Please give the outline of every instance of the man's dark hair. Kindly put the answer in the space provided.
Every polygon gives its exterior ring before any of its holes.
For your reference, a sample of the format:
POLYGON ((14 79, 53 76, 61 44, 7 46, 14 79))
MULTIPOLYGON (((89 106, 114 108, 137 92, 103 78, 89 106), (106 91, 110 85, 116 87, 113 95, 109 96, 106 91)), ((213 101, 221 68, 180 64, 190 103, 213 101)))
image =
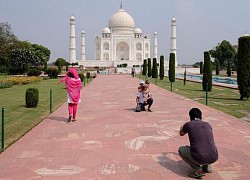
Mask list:
POLYGON ((193 120, 196 118, 202 119, 202 112, 197 108, 192 108, 189 112, 190 119, 193 120))

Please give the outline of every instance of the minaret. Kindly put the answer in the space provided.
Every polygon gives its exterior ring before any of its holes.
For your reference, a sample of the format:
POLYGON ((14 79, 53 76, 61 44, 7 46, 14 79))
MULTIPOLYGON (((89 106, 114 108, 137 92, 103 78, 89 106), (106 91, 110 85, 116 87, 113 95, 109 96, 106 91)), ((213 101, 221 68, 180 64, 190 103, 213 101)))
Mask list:
POLYGON ((81 36, 82 39, 80 40, 82 40, 81 45, 81 60, 84 61, 85 61, 85 33, 83 30, 81 36))
POLYGON ((175 64, 176 68, 178 66, 177 55, 176 40, 176 20, 174 16, 171 21, 171 44, 170 53, 174 53, 175 55, 175 64))
POLYGON ((71 16, 70 21, 70 40, 69 55, 69 63, 76 63, 76 37, 75 33, 76 35, 75 30, 75 20, 74 16, 71 16))
POLYGON ((154 41, 153 54, 153 58, 156 58, 158 62, 158 52, 157 39, 157 32, 154 32, 154 41))

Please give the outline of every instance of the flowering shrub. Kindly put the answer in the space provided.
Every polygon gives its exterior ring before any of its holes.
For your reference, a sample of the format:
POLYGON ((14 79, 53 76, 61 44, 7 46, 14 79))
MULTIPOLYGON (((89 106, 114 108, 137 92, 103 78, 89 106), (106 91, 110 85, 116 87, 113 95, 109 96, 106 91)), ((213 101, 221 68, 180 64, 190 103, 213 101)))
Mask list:
POLYGON ((0 89, 12 87, 10 86, 14 85, 21 85, 30 84, 36 82, 42 81, 42 78, 41 77, 37 77, 33 76, 31 77, 11 77, 6 79, 0 80, 0 89))
POLYGON ((3 81, 0 81, 0 89, 8 88, 12 87, 13 83, 5 80, 6 81, 1 80, 3 81))

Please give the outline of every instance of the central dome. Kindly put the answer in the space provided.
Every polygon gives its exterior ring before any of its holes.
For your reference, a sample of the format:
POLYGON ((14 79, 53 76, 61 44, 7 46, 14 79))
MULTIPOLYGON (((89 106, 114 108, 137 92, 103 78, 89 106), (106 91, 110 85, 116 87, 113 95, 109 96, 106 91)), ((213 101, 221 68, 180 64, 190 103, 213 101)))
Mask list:
POLYGON ((119 31, 123 29, 123 30, 127 29, 129 31, 133 31, 134 29, 134 21, 131 15, 130 15, 122 9, 120 9, 115 13, 113 14, 109 20, 109 25, 108 25, 111 30, 112 28, 112 31, 119 31))

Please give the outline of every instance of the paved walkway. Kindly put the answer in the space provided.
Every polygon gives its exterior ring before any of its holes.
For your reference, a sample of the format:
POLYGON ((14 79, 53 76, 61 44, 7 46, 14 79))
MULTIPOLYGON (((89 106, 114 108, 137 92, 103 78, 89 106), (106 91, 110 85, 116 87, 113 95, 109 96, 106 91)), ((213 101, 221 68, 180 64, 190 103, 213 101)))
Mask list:
POLYGON ((213 173, 207 174, 204 179, 212 180, 223 179, 227 180, 234 179, 248 180, 250 176, 250 124, 198 103, 153 85, 151 87, 155 102, 152 107, 155 112, 134 112, 137 89, 139 80, 127 75, 100 75, 83 89, 82 103, 79 105, 77 122, 67 123, 67 104, 65 103, 31 131, 0 155, 0 179, 16 179, 25 180, 30 179, 91 180, 97 179, 120 180, 147 180, 188 179, 187 175, 192 169, 182 161, 177 152, 179 146, 189 144, 188 136, 180 137, 178 133, 179 127, 185 122, 189 120, 188 113, 191 107, 199 107, 203 112, 203 119, 213 126, 215 139, 220 155, 219 159, 213 166, 213 173))

